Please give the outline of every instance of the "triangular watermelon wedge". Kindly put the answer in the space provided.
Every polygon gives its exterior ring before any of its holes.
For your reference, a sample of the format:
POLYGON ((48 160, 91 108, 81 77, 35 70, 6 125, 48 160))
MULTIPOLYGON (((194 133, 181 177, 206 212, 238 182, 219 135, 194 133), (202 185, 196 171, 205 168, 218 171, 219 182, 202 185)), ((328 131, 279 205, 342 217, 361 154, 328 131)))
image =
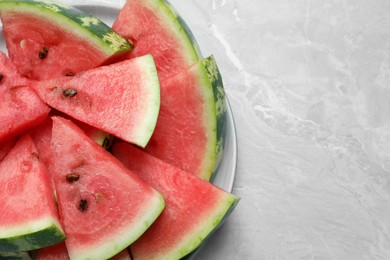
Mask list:
POLYGON ((160 102, 160 96, 159 81, 153 59, 151 55, 146 55, 131 60, 127 60, 122 62, 89 70, 72 77, 62 77, 45 81, 37 82, 34 87, 39 96, 50 106, 78 120, 114 135, 122 139, 145 148, 154 130, 158 115, 160 102))
POLYGON ((10 57, 15 64, 20 74, 25 77, 38 80, 73 74, 96 67, 129 51, 132 47, 128 41, 115 32, 108 26, 96 18, 78 10, 68 5, 56 3, 50 1, 30 0, 2 0, 0 4, 0 12, 6 44, 10 57))
POLYGON ((16 144, 14 148, 9 152, 0 165, 0 231, 0 252, 27 251, 51 245, 63 241, 65 238, 60 222, 50 182, 47 176, 46 168, 40 160, 39 156, 32 139, 29 135, 24 135, 16 144))
POLYGON ((211 184, 160 160, 137 148, 127 143, 121 142, 113 143, 112 152, 123 164, 156 189, 163 194, 166 201, 166 206, 160 217, 152 225, 141 237, 130 246, 131 251, 134 259, 179 259, 185 256, 195 249, 221 224, 223 219, 234 209, 240 198, 227 192, 211 184))
POLYGON ((185 69, 198 60, 201 55, 196 41, 189 28, 181 17, 177 13, 172 6, 163 0, 127 0, 112 27, 116 31, 131 41, 134 45, 134 50, 128 53, 130 57, 136 57, 151 53, 155 60, 160 79, 163 80, 172 76, 185 69))
POLYGON ((86 136, 83 131, 70 121, 60 117, 53 117, 53 124, 51 148, 54 157, 49 168, 53 175, 58 201, 59 210, 65 232, 67 236, 66 245, 71 259, 107 259, 120 252, 137 239, 155 220, 164 208, 164 201, 162 196, 138 177, 125 168, 121 163, 103 148, 86 136))
POLYGON ((210 56, 197 62, 190 67, 186 69, 174 76, 161 82, 161 98, 160 111, 155 130, 149 143, 146 148, 149 153, 196 176, 205 180, 209 181, 218 166, 223 154, 226 126, 226 103, 222 80, 214 57, 210 56))

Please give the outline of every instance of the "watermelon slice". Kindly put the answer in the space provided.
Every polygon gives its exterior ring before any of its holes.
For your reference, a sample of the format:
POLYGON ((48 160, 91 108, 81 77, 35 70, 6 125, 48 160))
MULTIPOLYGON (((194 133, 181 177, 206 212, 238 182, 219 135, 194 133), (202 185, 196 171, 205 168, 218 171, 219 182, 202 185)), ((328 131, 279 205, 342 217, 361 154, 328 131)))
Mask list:
POLYGON ((113 154, 127 167, 145 181, 163 194, 166 201, 166 207, 155 223, 136 241, 130 247, 134 259, 180 259, 198 247, 207 236, 220 225, 221 221, 231 212, 240 199, 236 196, 228 193, 207 182, 200 179, 158 159, 127 143, 119 142, 113 145, 112 150, 113 154))
POLYGON ((0 252, 26 251, 51 245, 63 241, 65 237, 60 224, 53 194, 47 176, 46 169, 40 161, 38 153, 32 140, 29 135, 24 135, 17 143, 4 159, 0 165, 0 199, 0 252))
POLYGON ((127 0, 112 27, 116 31, 131 41, 134 45, 134 49, 128 56, 135 57, 151 53, 155 60, 160 79, 163 80, 176 74, 191 65, 199 59, 200 53, 199 49, 194 37, 182 18, 176 12, 171 5, 162 0, 127 0))
POLYGON ((67 238, 66 245, 71 259, 106 259, 115 255, 132 243, 152 224, 164 208, 164 200, 160 194, 128 170, 108 152, 103 148, 95 143, 84 134, 81 129, 68 120, 58 117, 53 117, 53 124, 51 148, 53 153, 53 160, 49 167, 54 177, 60 215, 67 238))
POLYGON ((4 53, 0 52, 0 133, 0 143, 4 142, 11 137, 21 133, 27 129, 41 123, 47 116, 50 110, 44 102, 40 100, 33 90, 28 87, 29 82, 18 75, 14 66, 4 53))
POLYGON ((98 19, 67 5, 40 0, 1 0, 0 5, 0 12, 6 44, 10 57, 17 67, 20 74, 26 77, 39 80, 66 75, 73 75, 85 70, 96 67, 127 52, 132 48, 128 41, 122 37, 98 19))
POLYGON ((224 90, 221 77, 216 63, 212 55, 210 57, 199 61, 192 66, 173 77, 161 82, 161 100, 159 118, 158 117, 156 128, 146 149, 151 154, 194 175, 203 179, 209 181, 218 166, 223 154, 223 148, 225 136, 226 107, 224 90))
POLYGON ((159 82, 153 59, 151 55, 146 55, 131 60, 127 60, 122 62, 89 70, 73 77, 62 77, 45 81, 37 82, 34 86, 39 96, 48 104, 52 107, 74 118, 132 143, 145 147, 149 140, 154 130, 158 115, 160 102, 160 97, 159 82))

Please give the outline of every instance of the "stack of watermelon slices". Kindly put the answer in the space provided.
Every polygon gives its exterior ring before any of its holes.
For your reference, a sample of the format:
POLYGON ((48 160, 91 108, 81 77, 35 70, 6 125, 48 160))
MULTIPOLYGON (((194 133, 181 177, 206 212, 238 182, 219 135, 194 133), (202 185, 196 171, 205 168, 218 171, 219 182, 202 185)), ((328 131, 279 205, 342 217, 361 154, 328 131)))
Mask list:
POLYGON ((171 6, 162 0, 127 0, 111 29, 97 18, 69 6, 44 0, 0 0, 0 13, 8 54, 0 53, 0 183, 3 188, 0 192, 0 258, 78 259, 180 259, 190 254, 216 229, 235 207, 240 199, 210 183, 223 154, 226 108, 225 97, 220 73, 213 57, 202 58, 193 36, 184 22, 171 6))

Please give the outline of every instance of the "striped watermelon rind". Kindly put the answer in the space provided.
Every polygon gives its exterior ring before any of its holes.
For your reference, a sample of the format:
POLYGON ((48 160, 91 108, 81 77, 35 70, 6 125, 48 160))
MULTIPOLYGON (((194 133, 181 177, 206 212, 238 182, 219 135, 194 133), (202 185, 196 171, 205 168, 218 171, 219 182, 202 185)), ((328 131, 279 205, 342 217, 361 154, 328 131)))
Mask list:
POLYGON ((9 260, 32 260, 32 258, 28 252, 0 252, 0 259, 9 260))
POLYGON ((181 35, 181 37, 185 42, 187 37, 189 41, 192 48, 190 48, 191 52, 193 52, 196 54, 193 56, 197 57, 196 59, 202 58, 202 54, 199 45, 196 40, 196 39, 191 30, 185 21, 169 1, 165 0, 163 0, 164 3, 167 8, 167 13, 171 13, 172 17, 174 17, 174 22, 175 20, 179 23, 178 30, 181 35))
POLYGON ((206 119, 206 126, 209 132, 208 137, 209 138, 203 161, 199 176, 201 178, 208 181, 212 181, 213 178, 223 157, 224 147, 226 132, 226 116, 227 110, 225 94, 221 75, 215 59, 212 55, 199 61, 197 66, 199 71, 199 76, 202 82, 202 89, 199 91, 202 91, 206 101, 205 115, 206 119))
POLYGON ((8 226, 4 227, 0 227, 0 252, 14 252, 27 251, 37 249, 42 247, 51 245, 62 241, 66 239, 64 233, 60 224, 52 217, 48 216, 40 219, 39 220, 35 220, 13 227, 8 226))
POLYGON ((67 29, 73 32, 81 38, 91 43, 108 56, 128 51, 132 49, 132 45, 127 40, 117 33, 113 31, 110 27, 98 19, 69 5, 56 3, 50 1, 38 0, 22 0, 18 1, 6 0, 0 0, 0 13, 13 12, 27 13, 35 16, 39 16, 51 23, 67 29))
POLYGON ((207 71, 207 75, 211 84, 214 98, 216 119, 217 124, 216 128, 216 137, 217 141, 216 146, 216 157, 212 173, 211 180, 218 168, 223 156, 225 140, 226 138, 226 123, 227 109, 226 96, 223 84, 222 77, 215 59, 213 56, 211 56, 202 60, 202 61, 207 71))

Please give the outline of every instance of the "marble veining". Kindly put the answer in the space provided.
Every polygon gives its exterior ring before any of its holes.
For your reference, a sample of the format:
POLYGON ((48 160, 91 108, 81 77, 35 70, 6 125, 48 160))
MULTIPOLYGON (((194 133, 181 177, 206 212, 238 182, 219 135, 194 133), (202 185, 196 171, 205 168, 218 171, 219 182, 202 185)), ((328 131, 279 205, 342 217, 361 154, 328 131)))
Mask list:
POLYGON ((173 2, 193 29, 201 47, 205 54, 211 53, 215 55, 224 77, 225 88, 232 105, 237 127, 239 154, 237 176, 233 192, 241 196, 242 200, 230 219, 202 251, 199 259, 390 259, 390 188, 389 184, 390 128, 390 77, 389 48, 390 2, 384 1, 249 1, 215 1, 210 2, 192 1, 173 2))

